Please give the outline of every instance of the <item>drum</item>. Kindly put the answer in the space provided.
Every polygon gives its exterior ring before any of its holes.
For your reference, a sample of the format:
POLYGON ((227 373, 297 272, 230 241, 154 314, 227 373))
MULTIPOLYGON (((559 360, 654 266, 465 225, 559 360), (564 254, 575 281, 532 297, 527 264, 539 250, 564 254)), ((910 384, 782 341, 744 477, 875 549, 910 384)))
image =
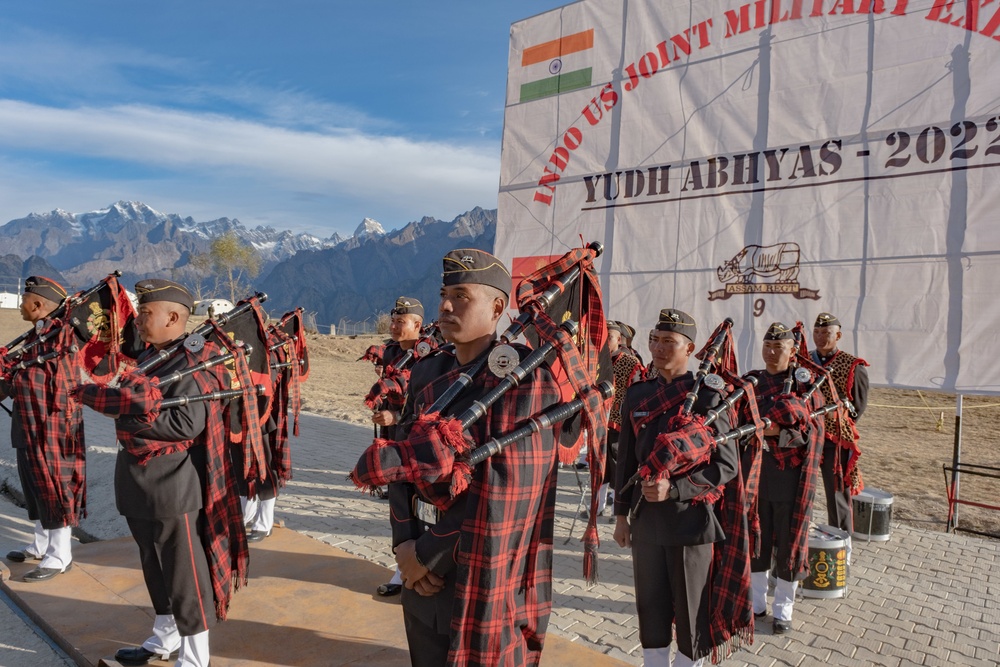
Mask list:
POLYGON ((809 549, 809 574, 801 584, 802 596, 808 598, 837 598, 847 596, 847 550, 851 539, 847 532, 827 525, 810 526, 808 545, 809 549))
POLYGON ((857 538, 864 538, 870 541, 886 541, 890 539, 893 498, 892 494, 876 488, 868 488, 852 498, 853 518, 853 536, 857 538))

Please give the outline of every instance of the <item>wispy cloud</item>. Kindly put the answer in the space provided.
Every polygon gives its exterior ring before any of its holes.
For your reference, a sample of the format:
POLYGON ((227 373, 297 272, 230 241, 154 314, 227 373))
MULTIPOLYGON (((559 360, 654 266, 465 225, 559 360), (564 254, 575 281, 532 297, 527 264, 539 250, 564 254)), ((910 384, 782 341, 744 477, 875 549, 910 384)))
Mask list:
POLYGON ((490 206, 496 199, 499 157, 494 146, 463 146, 341 129, 333 133, 296 130, 214 114, 200 114, 156 107, 129 105, 110 107, 56 108, 12 100, 0 100, 0 145, 24 151, 38 151, 57 156, 118 161, 161 171, 172 171, 189 179, 199 175, 237 190, 261 186, 290 193, 313 192, 340 199, 396 202, 413 212, 459 211, 477 203, 490 206))

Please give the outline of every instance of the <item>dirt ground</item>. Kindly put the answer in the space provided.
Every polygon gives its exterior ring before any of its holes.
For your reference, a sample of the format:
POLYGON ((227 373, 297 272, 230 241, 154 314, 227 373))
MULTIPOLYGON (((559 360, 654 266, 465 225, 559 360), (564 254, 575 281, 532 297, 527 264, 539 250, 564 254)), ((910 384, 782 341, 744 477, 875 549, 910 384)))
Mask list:
MULTIPOLYGON (((893 494, 893 519, 932 530, 944 530, 947 517, 947 500, 943 465, 951 465, 955 435, 955 396, 942 393, 873 388, 868 409, 859 423, 862 455, 860 465, 865 483, 893 494)), ((311 374, 303 389, 304 410, 351 423, 370 423, 370 413, 363 404, 363 398, 376 378, 372 364, 358 360, 368 346, 383 341, 379 336, 336 337, 309 335, 311 374)), ((965 396, 962 424, 962 459, 965 463, 1000 467, 1000 448, 997 444, 1000 427, 1000 397, 965 396)), ((961 479, 961 498, 988 504, 1000 504, 1000 480, 963 475, 961 479)), ((1000 512, 970 507, 960 507, 960 524, 963 528, 1000 533, 1000 512)), ((0 341, 8 342, 27 329, 17 310, 0 310, 0 341)))

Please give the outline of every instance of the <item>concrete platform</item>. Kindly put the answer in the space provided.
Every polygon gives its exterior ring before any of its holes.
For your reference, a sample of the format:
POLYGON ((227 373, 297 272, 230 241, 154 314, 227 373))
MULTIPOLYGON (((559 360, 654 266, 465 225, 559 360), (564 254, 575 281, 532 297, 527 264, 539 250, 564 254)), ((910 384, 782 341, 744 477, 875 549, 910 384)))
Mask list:
MULTIPOLYGON (((251 582, 234 596, 227 621, 217 625, 211 632, 212 662, 215 667, 281 665, 365 666, 405 667, 409 661, 398 598, 382 599, 372 593, 386 578, 384 568, 315 539, 285 528, 276 528, 270 538, 251 546, 251 582)), ((4 591, 79 665, 118 667, 112 656, 118 648, 140 642, 149 636, 153 614, 138 565, 138 549, 129 537, 74 546, 73 569, 45 583, 25 583, 21 578, 35 563, 5 563, 0 569, 4 591)), ((579 666, 609 667, 627 664, 591 649, 549 633, 542 662, 546 667, 579 666)), ((151 666, 171 664, 153 661, 151 666)))

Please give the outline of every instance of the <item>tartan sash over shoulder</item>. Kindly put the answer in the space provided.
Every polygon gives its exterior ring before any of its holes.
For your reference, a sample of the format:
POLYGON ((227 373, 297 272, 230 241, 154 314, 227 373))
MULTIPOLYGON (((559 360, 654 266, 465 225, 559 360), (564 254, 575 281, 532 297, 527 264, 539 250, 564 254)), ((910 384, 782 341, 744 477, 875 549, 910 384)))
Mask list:
MULTIPOLYGON (((607 441, 608 414, 603 397, 595 386, 598 374, 598 360, 608 338, 601 290, 593 264, 597 252, 590 248, 580 248, 569 251, 559 259, 526 277, 517 288, 517 302, 520 313, 531 313, 540 344, 552 343, 560 363, 576 396, 583 400, 582 423, 587 443, 591 490, 591 504, 588 522, 584 535, 584 578, 592 583, 597 581, 597 554, 599 539, 596 526, 600 489, 603 482, 607 441), (575 285, 566 286, 566 290, 578 290, 580 304, 579 345, 554 320, 538 300, 551 285, 562 283, 562 277, 576 265, 581 271, 575 285)), ((570 449, 560 447, 560 462, 567 463, 574 461, 582 444, 582 438, 570 449)))
POLYGON ((41 336, 57 330, 56 336, 35 348, 39 356, 59 349, 66 352, 40 365, 32 365, 15 373, 11 379, 15 418, 20 419, 27 442, 28 476, 32 481, 47 516, 61 521, 64 526, 78 526, 81 518, 86 518, 85 447, 81 405, 71 390, 78 383, 83 356, 70 351, 77 343, 73 328, 59 319, 50 319, 28 337, 26 345, 41 336))

